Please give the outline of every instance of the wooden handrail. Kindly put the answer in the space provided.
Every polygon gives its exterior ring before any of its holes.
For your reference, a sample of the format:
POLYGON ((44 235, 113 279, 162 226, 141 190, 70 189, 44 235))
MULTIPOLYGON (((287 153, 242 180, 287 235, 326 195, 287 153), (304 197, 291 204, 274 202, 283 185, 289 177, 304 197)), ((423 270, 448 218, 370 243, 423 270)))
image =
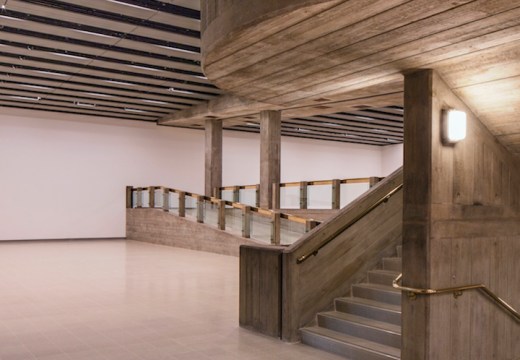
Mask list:
MULTIPOLYGON (((184 191, 172 188, 161 186, 135 187, 128 186, 128 191, 144 191, 161 190, 173 193, 183 193, 185 196, 194 198, 198 200, 201 199, 206 202, 217 205, 222 201, 227 206, 238 209, 243 209, 247 207, 253 212, 263 217, 271 219, 277 211, 246 205, 242 203, 224 200, 217 198, 184 191)), ((317 220, 305 218, 285 213, 279 213, 280 218, 296 223, 306 225, 310 222, 315 226, 320 224, 321 222, 317 220)))
MULTIPOLYGON (((352 178, 340 179, 341 184, 366 183, 370 183, 370 178, 365 177, 363 178, 352 178)), ((220 191, 224 191, 235 190, 236 188, 241 189, 256 189, 258 185, 246 185, 230 186, 226 186, 218 188, 220 191)), ((334 180, 312 180, 310 181, 306 181, 307 185, 311 186, 316 185, 332 185, 334 180)), ((280 183, 280 187, 299 187, 302 182, 287 182, 285 183, 280 183)))

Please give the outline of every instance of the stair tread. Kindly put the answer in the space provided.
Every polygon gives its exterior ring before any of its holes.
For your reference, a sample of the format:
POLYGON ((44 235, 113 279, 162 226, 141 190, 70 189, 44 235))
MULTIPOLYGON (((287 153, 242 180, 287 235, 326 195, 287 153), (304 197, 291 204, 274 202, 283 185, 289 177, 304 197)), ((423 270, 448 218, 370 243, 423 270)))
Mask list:
POLYGON ((361 304, 382 309, 391 311, 401 313, 401 306, 397 305, 394 305, 386 303, 368 299, 356 297, 342 297, 340 298, 336 298, 336 301, 342 301, 354 303, 361 304))
POLYGON ((361 283, 353 285, 353 287, 361 287, 366 288, 375 289, 383 291, 386 291, 394 293, 398 293, 401 291, 398 289, 396 289, 391 286, 384 285, 380 284, 370 283, 361 283))
POLYGON ((401 327, 397 325, 360 316, 338 311, 328 311, 317 314, 320 316, 324 316, 331 317, 339 319, 346 321, 360 324, 371 327, 380 329, 388 332, 392 332, 401 335, 401 327))
POLYGON ((301 329, 301 331, 309 333, 343 343, 377 353, 390 356, 389 359, 400 359, 400 349, 385 345, 377 343, 364 339, 348 335, 332 330, 316 326, 311 327, 306 327, 301 329))

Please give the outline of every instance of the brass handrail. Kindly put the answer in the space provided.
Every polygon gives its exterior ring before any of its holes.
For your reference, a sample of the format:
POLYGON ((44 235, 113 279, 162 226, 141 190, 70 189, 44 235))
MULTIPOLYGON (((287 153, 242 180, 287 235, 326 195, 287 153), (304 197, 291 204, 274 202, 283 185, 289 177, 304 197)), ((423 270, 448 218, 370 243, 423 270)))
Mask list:
POLYGON ((313 250, 304 255, 297 258, 296 263, 300 264, 307 260, 309 257, 317 255, 319 251, 333 240, 338 235, 349 228, 381 204, 388 201, 390 198, 402 188, 403 184, 401 183, 396 187, 388 193, 373 204, 367 209, 338 230, 330 235, 328 239, 313 250))
POLYGON ((510 305, 482 284, 477 284, 454 287, 437 289, 428 289, 409 287, 403 286, 399 284, 402 278, 402 273, 393 280, 392 287, 407 292, 407 297, 414 298, 418 295, 433 295, 447 293, 453 293, 455 298, 461 296, 464 291, 474 290, 478 290, 488 296, 496 304, 511 315, 517 322, 520 322, 520 314, 510 305))

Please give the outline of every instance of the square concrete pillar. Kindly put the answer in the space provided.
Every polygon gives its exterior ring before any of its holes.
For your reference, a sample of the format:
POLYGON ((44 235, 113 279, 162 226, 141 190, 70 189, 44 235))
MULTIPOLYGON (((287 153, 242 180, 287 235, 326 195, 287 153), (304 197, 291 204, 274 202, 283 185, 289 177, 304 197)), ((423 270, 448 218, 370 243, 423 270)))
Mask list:
POLYGON ((214 189, 222 186, 222 122, 218 120, 206 120, 205 125, 205 196, 213 196, 214 189))
POLYGON ((280 183, 281 163, 281 115, 280 111, 262 111, 260 114, 260 136, 261 140, 260 147, 260 207, 265 208, 272 208, 272 183, 280 183))

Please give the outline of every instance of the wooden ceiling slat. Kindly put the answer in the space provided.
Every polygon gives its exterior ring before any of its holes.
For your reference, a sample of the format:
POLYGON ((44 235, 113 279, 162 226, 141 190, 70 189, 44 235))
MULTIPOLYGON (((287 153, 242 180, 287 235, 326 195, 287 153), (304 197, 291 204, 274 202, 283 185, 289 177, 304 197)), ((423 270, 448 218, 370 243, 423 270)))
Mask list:
POLYGON ((313 133, 318 133, 324 135, 329 134, 333 136, 341 136, 345 134, 352 134, 364 136, 368 138, 377 138, 388 139, 403 140, 403 134, 393 133, 385 133, 371 132, 370 129, 361 129, 349 126, 350 127, 332 127, 322 124, 318 124, 303 120, 297 119, 292 119, 290 120, 286 120, 282 123, 282 127, 283 127, 287 130, 288 128, 309 130, 313 133))
POLYGON ((68 90, 64 90, 59 88, 52 88, 49 90, 43 89, 36 87, 24 86, 24 84, 8 84, 4 83, 0 88, 5 94, 10 93, 15 93, 22 96, 30 94, 30 96, 40 96, 47 99, 51 98, 54 99, 67 101, 71 103, 78 102, 112 107, 123 108, 128 107, 142 110, 149 111, 163 115, 176 110, 173 104, 160 104, 143 101, 144 99, 131 99, 133 100, 118 98, 119 99, 111 98, 109 99, 101 97, 97 97, 84 93, 80 93, 68 90))
MULTIPOLYGON (((139 35, 146 36, 160 40, 166 38, 170 41, 197 47, 200 47, 200 39, 192 37, 164 31, 156 29, 149 29, 121 21, 110 20, 88 15, 63 10, 51 7, 42 6, 25 2, 18 0, 9 0, 9 10, 22 12, 33 15, 42 16, 52 19, 64 19, 68 22, 120 32, 139 35)), ((112 4, 115 13, 127 7, 122 5, 112 4)), ((157 11, 150 10, 150 17, 157 11)), ((58 32, 57 35, 63 35, 58 32)))
MULTIPOLYGON (((89 47, 75 44, 72 42, 59 42, 52 40, 32 37, 9 33, 2 33, 2 41, 10 41, 25 45, 23 47, 15 46, 12 47, 13 51, 21 54, 45 57, 50 57, 59 60, 66 59, 63 57, 57 57, 51 52, 56 52, 61 53, 65 52, 70 53, 78 53, 78 56, 86 57, 91 61, 97 57, 112 59, 115 64, 124 59, 129 63, 146 64, 144 66, 185 70, 200 73, 200 66, 195 64, 187 64, 175 61, 172 59, 158 59, 153 57, 141 56, 134 54, 121 52, 116 50, 112 51, 92 46, 89 47), (38 47, 45 47, 50 50, 39 50, 38 47)), ((137 70, 134 68, 129 68, 130 71, 137 70)))
MULTIPOLYGON (((13 96, 20 97, 41 98, 37 103, 47 104, 51 104, 71 109, 87 109, 99 111, 109 111, 113 112, 126 113, 125 108, 136 110, 143 110, 139 115, 152 117, 156 118, 165 114, 164 110, 161 112, 148 109, 137 109, 131 106, 122 107, 110 106, 89 102, 79 99, 74 99, 69 97, 52 94, 47 94, 43 92, 21 90, 2 88, 0 87, 2 90, 2 96, 12 98, 13 96), (80 102, 80 105, 75 104, 75 101, 80 102), (87 106, 89 105, 96 105, 94 106, 87 106)), ((139 111, 129 111, 128 112, 136 113, 139 111)))
MULTIPOLYGON (((348 138, 344 136, 329 136, 315 135, 307 133, 301 133, 284 130, 282 130, 282 136, 286 136, 319 140, 335 141, 347 143, 353 143, 369 145, 384 145, 395 144, 399 142, 372 141, 368 139, 356 138, 348 138)), ((251 127, 241 126, 225 128, 223 129, 227 130, 241 131, 245 132, 258 133, 259 131, 251 127)))
POLYGON ((76 84, 69 82, 64 83, 60 81, 52 81, 52 79, 42 80, 32 80, 28 81, 28 79, 24 77, 19 77, 10 73, 8 77, 6 74, 0 73, 0 80, 5 80, 16 81, 30 85, 35 85, 46 86, 57 89, 55 90, 60 92, 62 87, 66 87, 79 94, 91 93, 109 95, 104 98, 109 98, 115 101, 125 102, 126 101, 136 101, 136 99, 141 99, 161 101, 172 103, 176 107, 181 109, 189 107, 189 104, 174 104, 175 98, 168 94, 160 95, 150 94, 143 92, 137 92, 121 91, 117 89, 104 89, 86 84, 76 84))
MULTIPOLYGON (((127 88, 130 91, 146 91, 158 93, 164 92, 167 93, 168 86, 155 86, 155 87, 143 85, 128 86, 121 84, 107 82, 109 79, 122 82, 131 83, 136 80, 135 78, 107 73, 106 80, 95 79, 91 79, 87 77, 80 77, 87 74, 100 76, 99 72, 81 68, 75 69, 69 67, 49 64, 48 69, 57 73, 69 72, 73 69, 80 76, 64 76, 56 75, 55 78, 60 78, 64 81, 76 81, 86 83, 98 84, 100 83, 108 87, 123 89, 127 88)), ((170 96, 176 98, 180 101, 187 104, 199 104, 202 100, 211 98, 211 96, 202 94, 182 94, 170 93, 170 96)), ((0 56, 0 61, 4 62, 8 62, 16 66, 18 65, 22 66, 26 65, 36 67, 42 64, 29 60, 23 60, 16 58, 7 58, 1 55, 0 56)), ((147 80, 144 78, 140 80, 144 83, 147 80)), ((178 87, 178 86, 172 83, 172 86, 178 87)), ((53 74, 45 74, 49 76, 53 74)))
POLYGON ((357 123, 364 123, 368 125, 379 126, 383 128, 388 128, 397 129, 402 131, 403 126, 402 119, 401 122, 382 120, 374 118, 370 118, 361 119, 355 116, 351 115, 347 113, 337 113, 333 114, 328 114, 321 117, 306 117, 317 120, 325 118, 333 120, 334 119, 342 120, 347 121, 353 121, 357 123))
POLYGON ((393 127, 377 124, 373 124, 368 122, 358 121, 338 120, 330 118, 316 117, 307 117, 298 119, 299 120, 309 120, 314 123, 319 124, 324 124, 323 126, 333 127, 340 128, 345 127, 349 127, 353 126, 362 129, 377 129, 387 131, 391 133, 398 134, 403 134, 403 128, 393 127), (329 125, 334 124, 336 125, 329 125))
POLYGON ((0 106, 10 106, 27 109, 36 109, 48 111, 55 111, 74 114, 79 114, 99 116, 110 117, 114 117, 137 120, 144 121, 154 121, 156 118, 140 115, 136 115, 129 113, 119 113, 98 111, 85 108, 86 109, 68 109, 62 106, 56 106, 52 104, 39 103, 30 103, 19 101, 10 101, 2 100, 2 95, 0 95, 0 106))

